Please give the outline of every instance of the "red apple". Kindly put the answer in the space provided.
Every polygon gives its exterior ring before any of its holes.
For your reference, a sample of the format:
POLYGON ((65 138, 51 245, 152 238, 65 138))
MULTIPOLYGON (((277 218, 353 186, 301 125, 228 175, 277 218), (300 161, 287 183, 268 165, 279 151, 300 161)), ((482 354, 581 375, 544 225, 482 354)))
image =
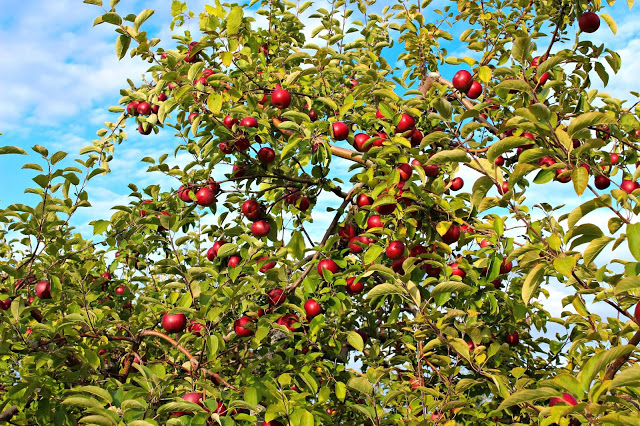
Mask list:
POLYGON ((232 177, 236 178, 240 178, 244 176, 246 172, 246 170, 243 166, 243 165, 234 164, 232 168, 232 177))
POLYGON ((138 113, 137 108, 140 102, 138 101, 133 101, 129 103, 126 108, 127 114, 135 116, 139 114, 138 113))
POLYGON ((421 143, 422 140, 424 136, 423 135, 419 130, 415 129, 414 130, 412 134, 411 133, 410 143, 412 147, 418 147, 421 143))
POLYGON ((453 191, 457 191, 459 190, 463 187, 464 183, 463 179, 459 177, 457 177, 452 180, 450 189, 451 188, 453 191))
POLYGON ((268 296, 268 302, 270 306, 275 307, 280 305, 286 301, 286 294, 284 290, 280 288, 276 288, 269 291, 268 296))
POLYGON ((206 327, 201 323, 195 320, 191 320, 188 329, 188 331, 197 336, 202 336, 203 331, 206 327))
POLYGON ((352 295, 356 295, 362 292, 364 285, 361 281, 355 281, 356 279, 355 277, 351 277, 346 280, 346 287, 345 287, 348 294, 352 295))
POLYGON ((354 140, 354 144, 357 151, 361 152, 365 152, 369 151, 371 147, 371 143, 366 144, 366 143, 370 138, 370 136, 364 133, 359 133, 355 135, 354 140))
POLYGON ((439 166, 437 165, 424 165, 423 168, 427 177, 434 177, 438 176, 439 172, 439 166))
POLYGON ((382 204, 384 205, 380 205, 375 208, 378 213, 382 215, 388 215, 394 212, 396 208, 396 204, 382 204))
POLYGON ((255 220, 259 218, 263 213, 259 203, 253 199, 249 199, 243 203, 241 208, 242 212, 247 218, 251 220, 255 220))
POLYGON ((207 258, 209 261, 213 261, 217 255, 219 250, 222 245, 226 244, 226 242, 222 240, 220 240, 215 242, 211 248, 207 251, 207 258))
POLYGON ((507 262, 506 261, 506 257, 502 262, 500 266, 500 274, 505 274, 509 273, 512 269, 513 264, 512 263, 511 261, 507 262))
POLYGON ((403 255, 405 250, 405 246, 403 242, 397 240, 390 242, 385 251, 388 258, 394 260, 399 258, 403 255))
POLYGON ((287 90, 283 89, 277 89, 272 92, 271 98, 271 102, 276 108, 280 109, 284 109, 288 107, 291 103, 291 95, 287 90))
POLYGON ((270 258, 268 256, 264 256, 259 258, 257 264, 258 262, 259 266, 262 263, 262 264, 259 269, 260 272, 265 273, 276 266, 276 262, 274 261, 266 261, 270 258), (262 262, 266 262, 264 263, 263 264, 262 262))
POLYGON ((201 206, 207 207, 212 205, 215 203, 216 199, 215 195, 211 189, 207 187, 204 187, 199 189, 196 193, 197 204, 201 206))
POLYGON ((245 316, 240 318, 234 322, 234 330, 237 335, 241 337, 247 337, 253 335, 254 331, 245 327, 247 324, 252 322, 253 320, 252 318, 245 316))
POLYGON ((455 262, 457 263, 453 263, 450 265, 452 269, 451 275, 454 276, 458 276, 462 279, 464 279, 466 276, 466 272, 463 270, 459 268, 459 263, 455 262))
POLYGON ((482 239, 480 243, 480 247, 483 248, 487 247, 492 245, 493 244, 489 241, 485 239, 482 239))
POLYGON ((383 225, 381 218, 379 215, 373 215, 368 218, 367 223, 368 228, 375 228, 382 227, 383 225))
POLYGON ((227 267, 230 268, 235 268, 239 265, 242 260, 242 258, 241 257, 237 255, 232 255, 234 256, 230 256, 227 261, 227 267))
POLYGON ((139 115, 148 116, 151 114, 152 109, 151 104, 145 101, 143 101, 138 104, 136 108, 137 112, 139 115))
POLYGON ((116 287, 115 292, 116 294, 123 295, 125 293, 126 289, 127 288, 123 285, 116 287))
POLYGON ((270 225, 268 221, 264 220, 258 220, 252 224, 251 229, 253 235, 260 238, 266 236, 270 231, 270 225))
POLYGON ((363 245, 367 245, 368 243, 368 238, 363 236, 357 236, 352 238, 349 242, 348 246, 349 250, 353 253, 361 253, 364 249, 363 245))
POLYGON ((640 325, 640 303, 638 303, 635 308, 634 312, 634 316, 637 323, 640 325))
POLYGON ((515 330, 512 334, 508 334, 505 338, 505 342, 510 346, 517 346, 519 343, 519 333, 515 330))
POLYGON ((232 144, 228 141, 224 141, 219 144, 219 148, 223 153, 227 154, 231 154, 235 149, 235 145, 232 144))
POLYGON ((339 227, 338 232, 339 237, 343 241, 349 241, 356 236, 356 231, 355 227, 349 224, 345 224, 344 226, 339 227))
POLYGON ((310 299, 305 302, 304 307, 306 313, 308 318, 312 318, 318 315, 322 312, 322 308, 314 299, 310 299))
POLYGON ((599 175, 595 177, 594 181, 595 187, 601 190, 608 188, 610 185, 610 181, 608 177, 603 175, 599 175))
POLYGON ((408 131, 413 130, 415 126, 415 120, 411 115, 407 114, 402 114, 401 118, 395 130, 396 133, 404 133, 408 131))
POLYGON ((502 167, 504 164, 505 160, 503 156, 501 156, 503 155, 499 156, 495 159, 494 164, 499 167, 502 167))
POLYGON ((50 290, 51 290, 51 286, 49 281, 41 281, 36 284, 35 289, 36 296, 41 299, 50 299, 52 298, 50 290))
POLYGON ((483 89, 481 84, 477 81, 473 81, 466 93, 467 97, 474 99, 478 98, 482 93, 483 89))
POLYGON ((592 12, 585 12, 579 17, 578 23, 580 30, 587 33, 592 33, 598 30, 600 23, 600 18, 596 13, 592 12))
POLYGON ((400 163, 397 168, 399 173, 400 179, 401 182, 405 182, 409 180, 411 177, 413 169, 412 168, 410 164, 406 163, 400 163))
POLYGON ((444 235, 442 237, 442 241, 448 244, 451 244, 459 240, 460 234, 460 229, 457 224, 452 224, 448 229, 444 235))
POLYGON ((188 203, 193 202, 193 200, 190 195, 194 192, 188 187, 190 186, 181 185, 177 192, 179 197, 183 202, 187 202, 188 203))
POLYGON ((349 129, 347 125, 345 123, 341 122, 334 122, 333 124, 332 122, 332 127, 333 139, 337 141, 339 141, 346 140, 349 134, 349 129))
POLYGON ((258 128, 258 124, 257 120, 253 117, 244 117, 240 122, 240 126, 245 127, 247 127, 258 128))
POLYGON ((620 189, 630 194, 637 188, 636 182, 631 180, 623 180, 620 186, 620 189))
MULTIPOLYGON (((204 407, 204 405, 202 401, 202 394, 196 392, 192 392, 184 395, 182 397, 183 400, 199 405, 200 407, 204 407)), ((178 417, 189 414, 192 414, 192 412, 172 412, 172 416, 178 417)))
POLYGON ((238 120, 230 115, 227 115, 223 120, 223 122, 224 126, 228 128, 230 130, 232 129, 234 125, 238 124, 238 120))
POLYGON ((469 90, 473 82, 472 79, 472 75, 468 71, 464 70, 460 70, 453 76, 452 83, 455 89, 465 93, 469 90))
POLYGON ((563 183, 567 183, 571 181, 571 177, 570 170, 569 168, 565 166, 565 167, 560 169, 556 169, 555 173, 556 175, 555 179, 560 182, 563 183), (560 176, 565 173, 566 173, 565 176, 560 176))
POLYGON ((335 274, 337 273, 339 269, 337 264, 331 259, 324 259, 319 262, 317 266, 317 270, 320 275, 323 275, 323 271, 326 270, 330 271, 331 273, 335 274))
POLYGON ((393 261, 391 267, 393 271, 401 275, 404 275, 405 273, 403 266, 404 261, 407 259, 405 256, 401 256, 401 257, 393 261))
POLYGON ((162 326, 167 333, 175 333, 182 332, 186 328, 187 324, 187 317, 183 314, 165 314, 162 319, 162 326))
POLYGON ((563 398, 557 397, 552 397, 549 403, 549 406, 552 407, 559 403, 564 404, 568 404, 574 406, 576 406, 578 403, 575 397, 569 393, 563 392, 562 397, 563 398))
POLYGON ((360 193, 357 198, 356 203, 358 207, 362 207, 373 204, 373 199, 369 196, 363 193, 360 193))
POLYGON ((299 326, 297 327, 293 324, 299 323, 300 321, 298 317, 296 315, 292 314, 285 314, 285 315, 279 318, 276 322, 277 324, 282 325, 286 327, 291 331, 295 331, 299 326))
POLYGON ((259 150, 257 155, 260 160, 261 161, 267 164, 268 164, 272 163, 275 159, 275 152, 272 148, 266 147, 264 147, 259 150))
POLYGON ((151 124, 147 123, 140 123, 138 126, 138 130, 140 134, 144 135, 148 135, 152 132, 153 128, 153 127, 151 124))

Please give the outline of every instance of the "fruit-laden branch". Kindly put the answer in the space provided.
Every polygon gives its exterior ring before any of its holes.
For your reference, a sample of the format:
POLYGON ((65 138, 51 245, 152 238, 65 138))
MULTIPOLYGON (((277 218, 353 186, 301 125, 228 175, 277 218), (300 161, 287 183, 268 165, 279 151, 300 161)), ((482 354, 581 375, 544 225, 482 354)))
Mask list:
MULTIPOLYGON (((144 330, 139 333, 140 338, 147 336, 151 336, 158 337, 168 342, 181 352, 188 358, 191 363, 192 368, 190 369, 193 371, 199 368, 200 364, 196 358, 185 348, 172 338, 163 333, 151 330, 144 330)), ((238 389, 224 379, 218 374, 211 371, 205 368, 200 368, 204 373, 222 383, 234 391, 238 391, 238 389)), ((187 371, 189 370, 185 367, 181 367, 187 371)))
POLYGON ((318 246, 318 250, 312 257, 308 266, 298 278, 295 282, 286 287, 285 291, 290 292, 300 285, 305 278, 310 272, 313 267, 313 261, 317 260, 320 255, 320 250, 324 245, 331 235, 333 230, 339 221, 343 213, 343 211, 352 200, 355 191, 364 186, 364 183, 358 183, 351 189, 338 209, 331 223, 327 229, 323 238, 318 246))
MULTIPOLYGON (((614 376, 618 371, 628 360, 632 352, 626 354, 619 357, 610 365, 605 374, 604 381, 612 380, 614 376)), ((640 329, 634 335, 628 342, 629 345, 637 346, 640 342, 640 329)))

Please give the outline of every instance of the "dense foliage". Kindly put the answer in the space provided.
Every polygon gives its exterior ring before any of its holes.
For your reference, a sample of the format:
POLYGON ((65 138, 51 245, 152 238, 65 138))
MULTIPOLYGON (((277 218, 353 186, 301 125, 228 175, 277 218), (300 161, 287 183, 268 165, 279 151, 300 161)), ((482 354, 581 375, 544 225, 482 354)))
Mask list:
MULTIPOLYGON (((146 79, 121 90, 121 100, 109 111, 118 115, 72 160, 36 145, 37 160, 24 166, 35 171, 35 187, 26 191, 42 198, 37 205, 12 204, 0 210, 1 336, 0 419, 17 424, 233 425, 534 424, 639 424, 640 368, 635 364, 639 355, 640 225, 634 223, 639 209, 638 123, 635 107, 591 88, 593 77, 606 82, 622 66, 618 54, 584 39, 603 19, 614 32, 616 25, 597 0, 460 0, 445 6, 402 2, 381 8, 372 0, 330 1, 325 8, 283 0, 254 0, 252 5, 212 4, 192 13, 182 1, 172 1, 175 49, 142 31, 151 10, 120 17, 116 1, 84 0, 103 9, 94 24, 115 25, 117 57, 132 56, 150 63, 146 79), (93 221, 93 237, 80 236, 70 221, 76 211, 91 204, 86 184, 106 173, 121 144, 128 143, 125 130, 176 135, 174 153, 148 152, 146 170, 176 178, 174 187, 129 185, 131 203, 114 207, 111 219, 93 221), (567 215, 549 203, 527 204, 526 192, 535 184, 552 191, 572 186, 584 202, 567 215), (564 285, 576 291, 561 303, 573 307, 557 319, 543 307, 551 285, 564 285), (470 52, 465 58, 452 57, 443 46, 451 46, 454 33, 470 52), (607 264, 601 253, 623 246, 626 257, 607 264), (168 165, 169 156, 188 153, 190 162, 182 167, 168 165), (470 72, 441 77, 439 71, 445 63, 470 72), (604 319, 592 311, 602 304, 618 314, 604 319), (608 223, 589 223, 589 212, 609 215, 608 223), (186 22, 198 23, 201 37, 181 30, 186 22), (318 230, 318 217, 330 215, 328 228, 318 230), (401 56, 390 58, 401 42, 401 56)), ((27 154, 19 147, 2 147, 0 154, 27 154)))

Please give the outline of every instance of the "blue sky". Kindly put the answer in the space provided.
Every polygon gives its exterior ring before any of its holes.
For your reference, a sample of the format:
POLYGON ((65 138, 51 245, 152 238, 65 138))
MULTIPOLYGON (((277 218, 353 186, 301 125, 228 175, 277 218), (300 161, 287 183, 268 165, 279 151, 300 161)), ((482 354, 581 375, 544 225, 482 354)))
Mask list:
MULTIPOLYGON (((23 163, 37 161, 37 155, 28 149, 35 144, 46 146, 51 153, 60 150, 69 152, 71 158, 82 146, 89 145, 104 121, 115 119, 116 115, 108 112, 107 107, 117 104, 120 88, 127 86, 126 77, 137 81, 149 64, 127 58, 120 61, 115 58, 114 44, 116 35, 111 25, 92 27, 93 19, 100 14, 98 7, 83 4, 78 0, 34 1, 0 0, 0 85, 3 95, 0 102, 0 146, 17 145, 31 152, 30 156, 0 156, 0 206, 5 207, 13 202, 33 203, 35 199, 24 194, 25 188, 33 185, 33 171, 20 169, 23 163)), ((175 142, 168 131, 145 137, 129 126, 127 142, 117 148, 110 175, 94 179, 89 188, 93 208, 82 211, 75 223, 89 238, 88 220, 110 217, 109 206, 127 203, 128 183, 133 182, 141 188, 156 182, 166 189, 176 184, 162 175, 145 173, 146 166, 139 160, 148 155, 156 156, 158 151, 171 152, 175 142)), ((637 24, 640 7, 629 12, 625 2, 619 0, 614 7, 605 9, 618 23, 618 35, 614 37, 604 22, 598 32, 588 37, 595 42, 604 43, 622 55, 623 69, 611 81, 605 91, 617 97, 630 99, 629 90, 640 90, 637 85, 640 66, 640 28, 637 24)), ((161 37, 166 48, 171 46, 169 27, 169 0, 135 1, 128 0, 118 6, 120 15, 148 8, 155 9, 156 13, 143 27, 154 37, 161 37)), ((559 204, 567 202, 567 210, 586 200, 576 197, 571 185, 556 184, 534 187, 528 194, 528 206, 543 201, 559 204)), ((559 299, 565 295, 566 289, 554 286, 550 308, 559 313, 559 299)), ((465 57, 464 46, 454 44, 448 46, 450 55, 465 57)), ((322 224, 331 217, 328 213, 317 211, 318 234, 322 233, 322 224)), ((605 223, 609 216, 604 212, 594 212, 589 221, 605 223)), ((473 174, 465 171, 466 189, 471 189, 473 174)), ((200 12, 204 1, 190 2, 193 11, 200 12)), ((453 67, 442 67, 443 76, 450 78, 454 71, 453 67)), ((624 250, 607 256, 626 258, 624 250)), ((348 166, 343 162, 335 162, 338 170, 348 166)), ((328 196, 322 203, 329 204, 337 200, 328 196)), ((464 28, 460 27, 453 32, 458 35, 464 28)), ((450 3, 438 0, 434 5, 450 3)), ((195 21, 190 29, 198 29, 195 21)))

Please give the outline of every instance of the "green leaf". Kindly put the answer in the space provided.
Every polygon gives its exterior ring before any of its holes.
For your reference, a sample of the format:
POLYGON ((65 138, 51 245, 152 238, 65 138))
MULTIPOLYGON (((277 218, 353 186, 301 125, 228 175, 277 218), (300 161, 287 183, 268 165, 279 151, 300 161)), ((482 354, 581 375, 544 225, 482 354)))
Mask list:
POLYGON ((537 71, 537 75, 539 79, 543 74, 547 72, 565 60, 565 58, 561 56, 552 56, 548 58, 548 59, 538 66, 537 71))
POLYGON ((616 119, 612 116, 602 112, 588 112, 581 115, 571 120, 568 128, 568 132, 572 137, 579 131, 588 127, 606 124, 612 124, 616 123, 616 119))
POLYGON ((238 6, 233 6, 227 18, 227 24, 226 26, 227 34, 230 35, 237 33, 242 23, 243 19, 243 9, 238 6))
POLYGON ((98 235, 104 233, 107 229, 110 223, 109 221, 105 220, 98 220, 93 222, 94 230, 94 235, 98 235))
POLYGON ((556 258, 553 263, 555 269, 563 275, 567 277, 572 276, 572 272, 576 264, 576 258, 569 256, 562 258, 556 258))
POLYGON ((368 292, 365 299, 374 299, 378 297, 384 296, 395 295, 404 295, 405 291, 399 287, 393 284, 388 283, 384 283, 378 285, 368 292))
POLYGON ((509 136, 494 143, 490 146, 487 152, 487 159, 493 163, 497 157, 520 146, 533 143, 531 139, 525 137, 517 136, 509 136))
POLYGON ((254 387, 249 387, 245 389, 244 394, 244 401, 251 405, 251 406, 256 407, 258 404, 260 399, 258 390, 254 387))
POLYGON ((369 381, 364 377, 353 377, 347 382, 347 386, 362 393, 366 395, 371 395, 373 392, 373 387, 369 381))
POLYGON ((526 306, 537 290, 544 276, 545 266, 539 262, 527 275, 523 284, 522 291, 522 298, 526 306))
POLYGON ((592 199, 577 207, 569 214, 568 219, 568 225, 567 225, 569 229, 573 228, 578 221, 587 214, 594 210, 602 207, 606 207, 611 205, 611 196, 608 194, 604 194, 596 198, 592 199))
POLYGON ((474 288, 466 284, 460 282, 454 281, 446 281, 448 282, 443 282, 435 286, 431 291, 431 295, 434 296, 445 293, 449 293, 458 292, 456 293, 470 292, 474 290, 474 288))
POLYGON ((305 249, 305 245, 304 238, 301 231, 297 230, 292 233, 290 241, 287 245, 287 249, 295 256, 295 258, 300 260, 304 257, 305 249))
POLYGON ((601 19, 603 19, 608 25, 614 35, 618 34, 617 33, 617 25, 614 19, 609 15, 605 13, 600 13, 599 15, 601 19))
POLYGON ((460 149, 455 149, 451 150, 447 150, 438 152, 427 160, 426 164, 436 164, 451 163, 458 162, 467 163, 471 161, 464 150, 460 149))
POLYGON ((632 224, 628 224, 626 229, 626 233, 628 242, 629 249, 634 258, 638 261, 640 261, 640 223, 636 223, 632 224))
POLYGON ((136 16, 134 23, 134 28, 137 32, 138 31, 141 25, 149 18, 154 14, 154 10, 150 9, 145 9, 136 16))
POLYGON ((381 245, 374 244, 369 247, 366 251, 364 257, 364 261, 366 265, 373 263, 380 255, 383 251, 384 249, 381 245))
POLYGON ((583 256, 584 260, 584 265, 587 266, 591 264, 599 254, 614 238, 604 236, 599 238, 594 239, 588 246, 584 252, 583 256))
POLYGON ((486 196, 487 192, 493 187, 493 181, 487 176, 483 176, 476 180, 473 186, 472 193, 472 197, 471 201, 474 206, 478 206, 486 196))
POLYGON ((170 402, 163 405, 158 409, 158 414, 163 414, 169 412, 181 411, 190 412, 204 412, 204 409, 198 405, 194 403, 182 400, 178 401, 170 402))
POLYGON ((346 396, 346 386, 343 382, 337 381, 335 385, 335 390, 336 396, 340 401, 344 401, 344 400, 346 396))
POLYGON ((542 399, 548 399, 555 396, 558 396, 558 391, 555 389, 547 387, 542 387, 542 388, 518 391, 513 394, 504 400, 500 405, 497 410, 500 411, 515 405, 523 403, 532 402, 542 399))
POLYGON ((52 165, 54 165, 65 158, 67 155, 67 153, 62 151, 58 151, 51 156, 51 161, 52 165))
POLYGON ((337 105, 332 99, 325 97, 319 97, 315 99, 317 100, 316 101, 324 104, 328 107, 333 111, 338 110, 338 106, 337 105))
POLYGON ((97 18, 94 22, 94 26, 100 23, 104 22, 119 26, 120 25, 122 24, 122 18, 116 13, 113 12, 109 12, 97 18), (95 23, 97 22, 99 18, 100 22, 95 23))
POLYGON ((480 66, 478 69, 478 76, 480 80, 486 83, 488 83, 491 79, 492 75, 492 71, 490 67, 486 66, 480 66))
POLYGON ((632 345, 622 345, 597 353, 590 357, 588 361, 582 366, 582 369, 577 378, 581 383, 585 390, 590 388, 590 385, 594 378, 612 362, 619 357, 623 356, 631 352, 636 348, 632 345))
POLYGON ((571 178, 576 192, 578 196, 582 195, 587 187, 589 179, 589 172, 583 167, 575 167, 571 174, 571 178))
POLYGON ((364 342, 361 336, 355 331, 349 331, 347 334, 347 340, 350 345, 355 349, 361 352, 364 350, 364 342))
POLYGON ((217 257, 222 258, 237 252, 237 245, 232 243, 226 243, 219 248, 218 252, 217 257))
POLYGON ((300 426, 314 426, 315 424, 314 416, 309 411, 305 410, 303 410, 303 412, 300 418, 300 426))
POLYGON ((633 276, 624 278, 617 283, 614 289, 615 296, 617 295, 631 291, 635 290, 640 289, 640 276, 633 276))
POLYGON ((531 49, 531 39, 528 37, 517 37, 512 45, 511 54, 515 61, 522 64, 527 62, 531 49))
POLYGON ((101 408, 105 405, 94 398, 75 396, 73 397, 69 397, 65 399, 62 403, 67 405, 71 405, 79 407, 90 408, 101 408))
POLYGON ((124 35, 120 35, 116 40, 116 54, 119 60, 121 60, 125 55, 130 45, 131 39, 129 36, 124 35))
POLYGON ((640 364, 635 364, 628 368, 619 371, 611 382, 610 389, 613 389, 628 386, 640 386, 640 364))
POLYGON ((106 389, 96 386, 83 386, 75 390, 79 392, 88 393, 96 396, 100 398, 106 402, 110 404, 113 400, 111 395, 106 389))
POLYGON ((495 86, 494 90, 497 91, 501 90, 508 91, 514 90, 515 91, 521 91, 526 92, 531 90, 531 88, 525 81, 516 79, 507 79, 495 86))
POLYGON ((212 113, 215 115, 219 114, 222 108, 223 102, 223 97, 221 93, 215 91, 210 93, 207 99, 207 105, 212 113))
POLYGON ((27 155, 27 152, 20 148, 15 146, 2 146, 4 147, 0 147, 0 155, 7 154, 16 154, 27 155))

